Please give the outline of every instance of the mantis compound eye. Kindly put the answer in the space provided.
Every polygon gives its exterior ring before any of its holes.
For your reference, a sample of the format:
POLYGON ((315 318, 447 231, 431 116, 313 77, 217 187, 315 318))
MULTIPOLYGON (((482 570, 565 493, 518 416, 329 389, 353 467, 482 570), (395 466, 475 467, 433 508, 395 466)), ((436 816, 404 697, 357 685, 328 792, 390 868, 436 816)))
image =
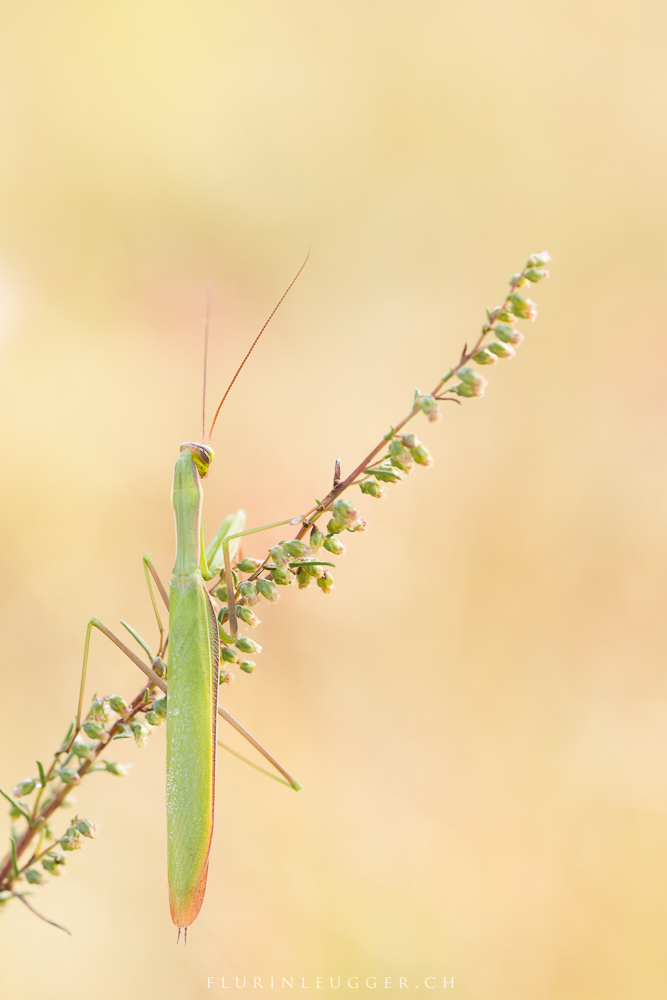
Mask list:
POLYGON ((205 478, 208 474, 209 467, 214 457, 214 452, 212 448, 206 445, 192 442, 185 442, 181 444, 181 451, 188 450, 192 457, 200 477, 205 478))

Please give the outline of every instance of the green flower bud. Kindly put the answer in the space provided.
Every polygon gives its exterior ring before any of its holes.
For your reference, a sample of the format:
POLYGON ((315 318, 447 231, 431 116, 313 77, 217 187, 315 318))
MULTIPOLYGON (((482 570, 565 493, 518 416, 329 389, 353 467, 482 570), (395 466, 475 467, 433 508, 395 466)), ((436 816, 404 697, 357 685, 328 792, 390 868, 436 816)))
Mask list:
POLYGON ((365 531, 368 523, 366 519, 360 518, 353 526, 346 528, 350 532, 356 532, 365 531))
POLYGON ((516 328, 505 324, 499 324, 495 330, 496 335, 498 339, 505 343, 509 343, 517 346, 523 342, 524 338, 523 334, 516 328))
POLYGON ((225 631, 222 624, 223 620, 227 614, 227 607, 223 606, 219 611, 217 616, 218 622, 218 629, 221 640, 227 644, 233 643, 234 639, 231 635, 225 631))
POLYGON ((513 293, 508 298, 509 308, 512 313, 519 318, 534 321, 537 316, 537 305, 531 300, 518 293, 513 293))
POLYGON ((536 283, 550 276, 550 272, 547 268, 530 268, 525 272, 525 276, 531 283, 536 283))
POLYGON ((482 349, 473 355, 473 360, 479 364, 482 365, 496 364, 498 359, 486 349, 482 349))
POLYGON ((453 388, 453 392, 460 396, 467 397, 480 397, 484 395, 485 389, 488 383, 486 379, 473 369, 469 368, 463 368, 459 373, 463 372, 466 376, 460 383, 453 388))
POLYGON ((322 576, 316 580, 317 586, 326 594, 330 594, 334 588, 333 578, 326 570, 322 576))
POLYGON ((353 527, 359 520, 361 516, 359 511, 351 500, 342 498, 338 498, 334 503, 332 507, 333 520, 344 528, 353 527))
POLYGON ((323 567, 315 563, 311 560, 306 560, 301 565, 299 569, 304 571, 314 578, 320 577, 323 571, 323 567))
POLYGON ((47 855, 41 862, 43 868, 52 875, 59 877, 62 875, 62 868, 60 864, 47 855))
POLYGON ((378 466, 363 470, 382 482, 393 483, 399 482, 403 477, 403 473, 399 470, 386 463, 380 463, 378 466))
POLYGON ((552 259, 549 253, 545 251, 540 253, 534 254, 528 258, 527 265, 531 267, 541 267, 549 263, 552 259))
POLYGON ((377 480, 373 478, 370 478, 358 483, 362 493, 377 498, 381 498, 385 496, 385 490, 377 480))
POLYGON ((137 748, 143 748, 146 746, 150 732, 144 724, 135 719, 130 724, 130 728, 134 737, 137 748))
POLYGON ((65 836, 60 838, 59 842, 65 852, 71 852, 82 848, 82 844, 78 835, 69 835, 69 831, 73 828, 69 828, 65 836))
POLYGON ((519 287, 527 283, 527 279, 522 275, 523 274, 519 272, 512 275, 509 280, 510 284, 515 287, 519 287))
POLYGON ((310 548, 313 553, 320 549, 322 547, 324 540, 324 534, 317 526, 313 526, 310 536, 310 548))
POLYGON ((82 727, 86 734, 88 736, 93 739, 99 740, 103 735, 105 731, 103 727, 100 723, 91 720, 87 720, 82 727))
POLYGON ((276 583, 280 585, 287 586, 293 584, 293 577, 289 570, 282 567, 276 567, 270 571, 271 578, 276 583))
POLYGON ((13 794, 16 798, 20 798, 33 792, 36 787, 41 787, 40 781, 36 778, 22 780, 18 783, 12 789, 13 794))
POLYGON ((131 765, 124 765, 120 763, 111 761, 104 761, 103 763, 107 771, 112 774, 118 776, 126 776, 131 765))
POLYGON ((262 646, 248 637, 242 636, 238 637, 235 645, 237 649, 244 653, 260 654, 262 651, 262 646))
POLYGON ((517 318, 513 315, 511 311, 505 310, 499 310, 496 317, 496 320, 506 323, 515 323, 517 318))
POLYGON ((167 712, 167 696, 166 695, 154 699, 151 706, 153 711, 162 719, 166 718, 167 712))
POLYGON ((249 581, 246 581, 239 584, 239 590, 242 596, 250 607, 258 603, 260 598, 257 592, 257 589, 254 583, 249 581))
POLYGON ((398 440, 393 440, 389 446, 390 464, 395 467, 406 473, 410 472, 413 466, 413 459, 410 451, 398 440))
POLYGON ((516 352, 513 346, 499 341, 493 341, 488 344, 488 350, 494 353, 498 358, 513 358, 516 352))
POLYGON ((299 589, 306 589, 311 583, 313 578, 304 567, 300 567, 297 571, 296 576, 297 583, 299 589))
POLYGON ((264 578, 263 578, 256 581, 256 585, 257 589, 265 599, 274 604, 279 598, 279 596, 274 581, 264 578))
POLYGON ((430 453, 426 447, 420 444, 411 451, 415 462, 420 465, 426 467, 432 466, 434 461, 430 453))
POLYGON ((420 443, 419 439, 412 433, 408 433, 410 434, 403 435, 400 440, 405 447, 409 449, 412 449, 418 446, 420 443))
POLYGON ((226 584, 222 584, 213 591, 214 596, 221 602, 227 602, 228 598, 228 593, 226 584))
POLYGON ((84 818, 73 820, 73 825, 80 834, 93 840, 98 829, 96 824, 84 818))
POLYGON ((221 670, 219 676, 219 684, 231 684, 234 680, 234 676, 233 672, 227 670, 221 670))
POLYGON ((228 663, 233 663, 237 662, 238 657, 235 651, 229 646, 224 646, 224 644, 221 648, 221 661, 228 663))
POLYGON ((154 671, 158 677, 162 678, 166 677, 167 673, 167 665, 161 657, 156 657, 152 662, 152 667, 154 671))
POLYGON ((328 521, 327 528, 327 533, 331 535, 341 533, 346 528, 341 524, 334 519, 336 518, 332 518, 328 521))
POLYGON ((284 542, 282 546, 284 550, 290 556, 294 558, 299 558, 310 553, 310 547, 300 539, 294 539, 284 542))
POLYGON ((239 663, 240 669, 249 674, 255 670, 256 664, 252 661, 245 659, 239 663))
POLYGON ((237 607, 237 617, 249 627, 255 627, 260 624, 260 620, 248 607, 237 607))
POLYGON ((113 740, 128 738, 131 738, 133 734, 130 726, 126 724, 122 723, 118 727, 117 732, 113 735, 113 740))
POLYGON ((58 768, 57 774, 64 783, 68 785, 72 785, 80 783, 81 779, 78 773, 72 769, 65 767, 58 768))
POLYGON ((325 538, 324 545, 325 549, 335 555, 341 555, 345 553, 346 547, 339 539, 334 536, 328 536, 325 538))
POLYGON ((145 713, 145 720, 150 726, 155 727, 159 727, 163 721, 154 711, 150 710, 145 713))
POLYGON ((93 748, 88 744, 82 741, 76 740, 75 741, 71 749, 74 754, 80 759, 86 759, 88 760, 93 759, 93 748))
POLYGON ((286 568, 289 564, 290 558, 288 554, 284 549, 282 543, 270 548, 269 552, 272 557, 275 564, 278 567, 286 568))
POLYGON ((252 573, 262 565, 262 560, 245 557, 245 558, 236 564, 236 569, 244 573, 252 573))
POLYGON ((45 880, 41 872, 36 869, 28 869, 24 872, 27 882, 30 884, 35 884, 39 885, 44 884, 45 880))
POLYGON ((110 707, 118 714, 121 714, 127 711, 128 705, 122 697, 118 695, 113 695, 108 699, 110 707))
POLYGON ((440 408, 438 402, 430 393, 421 397, 419 401, 419 405, 423 413, 426 415, 429 422, 436 422, 440 420, 441 416, 440 408))
POLYGON ((89 719, 105 724, 108 720, 108 710, 104 698, 95 698, 92 703, 89 713, 89 719))

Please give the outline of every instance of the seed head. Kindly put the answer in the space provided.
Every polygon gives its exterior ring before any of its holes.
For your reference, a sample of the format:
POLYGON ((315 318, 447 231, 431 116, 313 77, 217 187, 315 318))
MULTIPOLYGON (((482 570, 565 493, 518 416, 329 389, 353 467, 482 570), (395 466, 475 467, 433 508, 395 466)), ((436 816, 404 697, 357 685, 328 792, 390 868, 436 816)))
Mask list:
POLYGON ((489 365, 497 363, 497 359, 494 354, 490 353, 487 349, 482 349, 473 355, 473 360, 481 365, 489 365))
POLYGON ((328 535, 325 539, 324 544, 325 549, 335 555, 341 555, 345 553, 346 547, 337 537, 328 535))
POLYGON ((124 699, 119 695, 113 695, 108 699, 110 707, 118 714, 121 714, 127 711, 128 706, 124 699))
POLYGON ((21 781, 14 786, 12 790, 14 797, 19 798, 28 795, 37 787, 41 787, 40 781, 36 778, 29 779, 26 779, 21 781))
POLYGON ((248 637, 239 636, 235 644, 237 649, 244 653, 260 654, 262 651, 262 646, 248 637))
POLYGON ((534 321, 537 316, 537 306, 532 300, 519 293, 512 293, 508 298, 509 309, 514 315, 521 319, 527 319, 534 321))
POLYGON ((429 394, 420 397, 419 405, 423 413, 426 415, 429 422, 438 422, 441 418, 441 413, 439 405, 434 396, 429 394))
POLYGON ((324 534, 317 526, 313 526, 310 536, 310 548, 313 553, 317 551, 322 547, 324 540, 324 534))
POLYGON ((252 573, 262 565, 262 561, 260 560, 246 557, 236 564, 236 569, 244 573, 252 573))
POLYGON ((359 520, 361 516, 359 511, 351 500, 342 498, 338 498, 334 503, 332 507, 333 520, 340 526, 348 529, 354 526, 359 520))
POLYGON ((295 558, 299 558, 304 556, 310 552, 310 547, 305 543, 299 539, 292 539, 292 540, 282 543, 282 547, 289 556, 295 558))
POLYGON ((505 324, 498 324, 494 331, 498 339, 505 343, 509 343, 516 346, 520 345, 524 339, 524 335, 515 327, 505 324))
POLYGON ((240 669, 249 674, 255 670, 256 665, 252 660, 243 659, 239 665, 240 669))
POLYGON ((511 358, 515 357, 515 348, 511 345, 497 340, 491 342, 487 345, 489 351, 493 352, 498 358, 511 358))
POLYGON ((86 734, 88 736, 93 739, 99 740, 103 735, 105 731, 103 726, 98 722, 90 720, 85 721, 82 727, 86 734))
POLYGON ((238 658, 234 649, 229 646, 221 645, 221 662, 232 663, 236 663, 238 658))
POLYGON ((267 600, 272 603, 274 603, 280 598, 274 582, 265 578, 263 578, 256 581, 256 586, 259 593, 267 600))
POLYGON ((334 588, 334 584, 333 579, 329 573, 326 570, 322 576, 317 579, 317 586, 321 589, 324 594, 330 594, 334 588))
POLYGON ((96 824, 84 818, 76 819, 72 824, 79 833, 87 838, 94 839, 98 828, 96 824))
POLYGON ((380 483, 375 478, 369 478, 359 483, 360 488, 362 493, 377 498, 383 498, 386 492, 380 483))
POLYGON ((254 583, 249 581, 246 581, 239 584, 239 590, 242 596, 246 601, 249 606, 253 606, 259 602, 259 596, 257 592, 257 589, 254 583))
POLYGON ((249 627, 255 627, 260 624, 260 619, 252 612, 250 608, 244 607, 237 607, 237 617, 249 627))

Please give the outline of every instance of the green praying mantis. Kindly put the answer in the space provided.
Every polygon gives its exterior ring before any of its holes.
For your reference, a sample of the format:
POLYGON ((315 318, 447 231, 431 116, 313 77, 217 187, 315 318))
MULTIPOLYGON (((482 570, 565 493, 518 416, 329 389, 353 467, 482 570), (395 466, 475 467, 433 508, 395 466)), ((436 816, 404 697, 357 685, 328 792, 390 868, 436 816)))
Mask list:
POLYGON ((210 305, 209 293, 205 327, 204 387, 201 443, 183 442, 174 470, 172 497, 176 534, 176 554, 168 595, 148 554, 144 556, 144 569, 160 634, 160 646, 156 658, 130 625, 123 623, 151 657, 150 668, 95 617, 89 621, 86 633, 79 700, 72 740, 80 726, 92 628, 100 630, 141 668, 153 684, 167 694, 163 657, 168 649, 168 675, 166 793, 169 898, 171 918, 187 943, 187 930, 199 914, 205 893, 214 821, 218 714, 228 721, 266 757, 296 791, 301 786, 218 702, 220 670, 220 631, 230 641, 236 640, 238 628, 231 563, 242 537, 268 528, 303 522, 299 517, 244 531, 245 513, 242 509, 224 519, 209 546, 205 548, 202 519, 203 481, 215 456, 210 444, 216 421, 230 389, 266 327, 305 266, 310 252, 250 347, 222 399, 206 435, 206 374, 210 305), (206 584, 223 574, 228 595, 227 615, 231 634, 227 634, 219 623, 206 584), (155 584, 170 613, 168 633, 163 626, 151 581, 155 584))

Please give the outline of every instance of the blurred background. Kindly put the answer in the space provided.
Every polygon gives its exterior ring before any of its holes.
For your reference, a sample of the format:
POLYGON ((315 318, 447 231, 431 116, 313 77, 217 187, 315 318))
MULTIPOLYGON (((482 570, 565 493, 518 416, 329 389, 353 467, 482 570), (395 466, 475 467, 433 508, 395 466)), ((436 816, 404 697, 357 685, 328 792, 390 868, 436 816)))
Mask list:
MULTIPOLYGON (((423 989, 426 976, 451 977, 465 1000, 648 1000, 664 996, 667 919, 667 676, 664 668, 667 524, 664 501, 666 184, 667 8, 658 2, 466 3, 241 1, 36 2, 2 4, 0 139, 0 785, 9 787, 51 756, 74 712, 85 624, 95 614, 113 628, 121 617, 155 640, 140 558, 148 550, 165 578, 174 560, 170 478, 181 440, 199 438, 205 282, 214 289, 209 398, 217 397, 313 242, 311 260, 231 394, 215 435, 216 460, 206 486, 205 521, 209 535, 227 512, 243 505, 253 526, 303 512, 329 489, 336 455, 347 472, 450 365, 531 252, 550 250, 553 278, 534 289, 541 314, 514 361, 495 366, 485 398, 446 408, 441 424, 414 427, 437 459, 379 501, 358 495, 368 531, 349 537, 332 596, 288 590, 252 635, 265 646, 256 671, 224 691, 225 704, 304 784, 298 796, 226 756, 220 759, 216 834, 205 906, 185 950, 176 948, 166 897, 163 729, 141 750, 116 742, 113 757, 135 764, 127 779, 95 775, 75 807, 101 831, 32 901, 74 932, 71 940, 14 902, 0 913, 0 992, 6 997, 61 999, 77 991, 106 1000, 125 992, 177 1000, 203 996, 208 977, 306 977, 393 977, 423 989)), ((111 645, 95 635, 89 693, 138 692, 139 674, 111 645)), ((245 547, 254 556, 282 536, 276 531, 245 547)))

